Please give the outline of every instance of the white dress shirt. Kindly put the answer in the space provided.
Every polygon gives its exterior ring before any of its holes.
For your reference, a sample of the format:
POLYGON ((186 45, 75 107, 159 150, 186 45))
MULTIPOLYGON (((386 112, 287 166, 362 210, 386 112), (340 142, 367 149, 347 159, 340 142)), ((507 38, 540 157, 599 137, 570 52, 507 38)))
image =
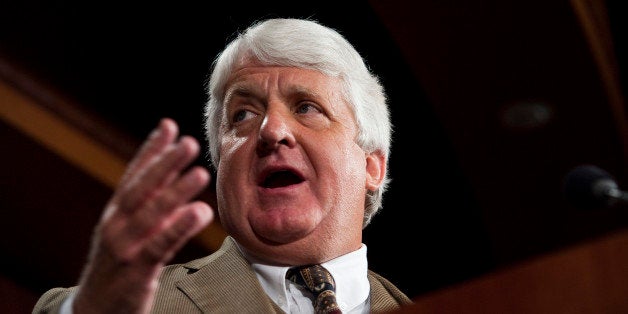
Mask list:
MULTIPOLYGON (((321 264, 331 273, 336 284, 336 294, 337 302, 342 312, 346 314, 369 313, 370 307, 370 301, 369 297, 370 287, 368 279, 367 247, 363 243, 361 248, 355 251, 321 264)), ((286 279, 286 273, 290 267, 284 266, 270 266, 258 262, 241 249, 242 253, 251 264, 264 290, 277 305, 287 313, 314 313, 311 293, 301 286, 286 279)))

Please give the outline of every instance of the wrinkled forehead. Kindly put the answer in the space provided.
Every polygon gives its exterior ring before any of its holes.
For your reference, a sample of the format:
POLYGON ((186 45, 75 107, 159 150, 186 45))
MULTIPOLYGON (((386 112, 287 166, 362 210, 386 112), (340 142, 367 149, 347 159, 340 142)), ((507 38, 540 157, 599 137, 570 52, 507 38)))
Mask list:
POLYGON ((231 85, 246 84, 247 82, 264 83, 273 83, 282 86, 298 86, 302 89, 335 90, 340 90, 342 86, 340 77, 330 76, 315 69, 297 66, 275 65, 264 65, 260 63, 250 63, 236 68, 231 72, 226 81, 226 90, 233 86, 231 85))
POLYGON ((354 109, 346 99, 341 78, 327 75, 317 70, 291 66, 277 66, 261 65, 257 63, 252 63, 233 72, 227 81, 224 98, 224 105, 229 106, 233 99, 255 99, 262 104, 272 99, 282 101, 286 103, 298 103, 307 101, 315 104, 333 116, 339 117, 347 115, 355 119, 354 109))

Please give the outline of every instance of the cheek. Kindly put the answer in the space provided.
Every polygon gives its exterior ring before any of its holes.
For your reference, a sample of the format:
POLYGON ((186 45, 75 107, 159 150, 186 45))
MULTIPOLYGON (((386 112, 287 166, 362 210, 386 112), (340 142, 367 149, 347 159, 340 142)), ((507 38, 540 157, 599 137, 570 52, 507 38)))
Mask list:
POLYGON ((232 157, 242 157, 238 155, 247 147, 247 137, 240 137, 234 136, 230 134, 225 134, 222 138, 220 144, 220 148, 219 148, 221 159, 231 160, 235 159, 232 157))
POLYGON ((218 195, 221 196, 228 195, 228 193, 234 191, 230 186, 241 186, 246 179, 249 172, 251 156, 248 152, 251 145, 247 142, 245 138, 232 138, 224 137, 220 147, 220 161, 217 168, 216 186, 218 195))
POLYGON ((332 154, 328 154, 326 163, 332 169, 331 173, 335 175, 339 190, 350 191, 354 191, 357 189, 363 189, 364 187, 366 168, 366 164, 364 152, 357 145, 352 142, 347 142, 349 143, 340 144, 330 150, 336 153, 332 154))
POLYGON ((331 191, 327 190, 328 196, 332 198, 333 207, 341 208, 344 210, 336 211, 337 218, 346 223, 361 222, 364 211, 364 207, 366 188, 366 163, 365 156, 362 150, 353 148, 349 144, 344 151, 339 151, 329 158, 329 166, 333 175, 330 179, 333 183, 333 187, 331 191))

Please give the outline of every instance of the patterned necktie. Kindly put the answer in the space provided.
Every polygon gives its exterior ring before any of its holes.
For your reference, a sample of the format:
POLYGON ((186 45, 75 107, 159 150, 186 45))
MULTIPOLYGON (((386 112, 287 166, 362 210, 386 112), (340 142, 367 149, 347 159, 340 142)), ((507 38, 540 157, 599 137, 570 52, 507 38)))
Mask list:
POLYGON ((306 266, 294 267, 287 271, 286 278, 304 287, 308 290, 313 293, 314 297, 313 306, 314 304, 315 313, 320 314, 340 314, 341 312, 336 301, 335 288, 335 281, 327 269, 320 265, 310 265, 306 266))

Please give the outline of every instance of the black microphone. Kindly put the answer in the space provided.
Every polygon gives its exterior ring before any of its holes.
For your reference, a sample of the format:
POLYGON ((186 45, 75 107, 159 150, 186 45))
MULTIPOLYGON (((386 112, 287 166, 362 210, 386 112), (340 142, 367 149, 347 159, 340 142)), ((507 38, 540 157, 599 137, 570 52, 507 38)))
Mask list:
POLYGON ((613 206, 619 203, 628 204, 628 193, 619 189, 615 179, 606 171, 594 165, 585 164, 577 167, 572 170, 565 176, 564 183, 564 191, 567 198, 575 206, 582 209, 594 209, 613 206))

